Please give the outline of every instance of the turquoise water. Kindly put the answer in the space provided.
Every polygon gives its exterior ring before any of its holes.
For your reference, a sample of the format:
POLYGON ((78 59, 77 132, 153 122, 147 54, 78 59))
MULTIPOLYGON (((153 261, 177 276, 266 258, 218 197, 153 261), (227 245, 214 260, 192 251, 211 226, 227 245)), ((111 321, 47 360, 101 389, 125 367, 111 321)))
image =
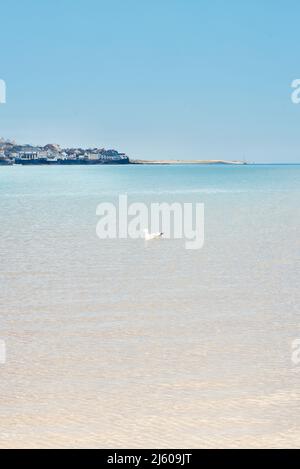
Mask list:
POLYGON ((192 166, 188 165, 168 166, 119 166, 59 167, 25 167, 17 166, 0 168, 1 192, 1 197, 34 196, 54 195, 58 197, 62 195, 75 196, 110 194, 115 194, 127 192, 136 194, 195 193, 201 194, 247 192, 264 192, 299 191, 299 181, 300 165, 260 165, 238 166, 212 166, 204 165, 192 166))
POLYGON ((184 166, 33 167, 0 167, 0 213, 1 227, 0 250, 0 339, 6 341, 8 362, 0 368, 0 446, 127 447, 181 447, 300 446, 299 391, 300 369, 291 360, 293 341, 300 337, 299 305, 300 191, 300 166, 184 166), (205 245, 195 252, 184 249, 184 240, 163 240, 146 245, 143 240, 99 240, 96 235, 96 207, 100 202, 117 201, 117 195, 127 193, 131 202, 203 202, 205 206, 205 245))

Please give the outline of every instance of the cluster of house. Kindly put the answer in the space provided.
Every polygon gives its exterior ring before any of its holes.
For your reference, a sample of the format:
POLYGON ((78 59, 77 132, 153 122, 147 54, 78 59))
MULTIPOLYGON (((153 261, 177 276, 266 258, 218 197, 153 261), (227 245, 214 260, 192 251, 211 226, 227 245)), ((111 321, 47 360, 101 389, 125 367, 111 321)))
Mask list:
POLYGON ((114 150, 109 150, 96 148, 90 149, 72 148, 62 149, 59 145, 53 144, 49 144, 43 147, 36 147, 29 145, 18 145, 14 142, 6 141, 0 139, 0 164, 5 165, 20 164, 24 165, 43 164, 49 165, 54 164, 125 164, 129 163, 129 159, 127 155, 114 150))

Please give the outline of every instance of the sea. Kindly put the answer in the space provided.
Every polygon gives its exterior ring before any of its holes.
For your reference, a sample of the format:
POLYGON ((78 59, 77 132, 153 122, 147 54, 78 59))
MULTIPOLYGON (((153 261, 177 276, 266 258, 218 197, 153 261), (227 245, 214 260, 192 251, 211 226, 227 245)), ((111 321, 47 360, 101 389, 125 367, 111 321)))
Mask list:
POLYGON ((0 448, 242 448, 279 447, 295 448, 300 446, 300 292, 299 283, 300 261, 300 165, 180 165, 176 166, 124 165, 120 166, 27 166, 0 167, 0 340, 7 356, 0 363, 0 448), (184 239, 158 239, 147 243, 142 239, 100 239, 95 231, 98 223, 97 206, 102 203, 117 204, 119 195, 127 195, 129 203, 203 203, 205 208, 204 231, 205 240, 201 249, 187 250, 184 239))

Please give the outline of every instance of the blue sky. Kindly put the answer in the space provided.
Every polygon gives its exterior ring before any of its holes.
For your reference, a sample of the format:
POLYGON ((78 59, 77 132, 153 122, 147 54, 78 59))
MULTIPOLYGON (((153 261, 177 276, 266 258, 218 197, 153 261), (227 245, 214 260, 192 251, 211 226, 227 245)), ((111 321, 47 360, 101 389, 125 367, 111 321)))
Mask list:
POLYGON ((1 46, 0 79, 5 79, 7 86, 7 104, 0 106, 0 135, 24 143, 58 143, 68 146, 100 146, 111 147, 127 152, 132 158, 169 158, 204 159, 208 158, 245 159, 258 162, 300 162, 300 106, 291 103, 291 81, 300 77, 299 30, 300 1, 266 0, 91 0, 11 0, 1 4, 1 23, 0 34, 1 46))

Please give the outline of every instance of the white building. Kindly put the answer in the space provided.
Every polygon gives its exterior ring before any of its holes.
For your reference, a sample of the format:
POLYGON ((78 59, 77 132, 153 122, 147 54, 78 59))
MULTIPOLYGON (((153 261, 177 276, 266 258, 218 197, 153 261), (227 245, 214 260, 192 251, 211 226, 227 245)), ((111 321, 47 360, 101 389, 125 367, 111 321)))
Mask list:
POLYGON ((100 159, 100 155, 97 153, 88 153, 86 156, 88 160, 95 161, 99 160, 100 159))
POLYGON ((26 151, 24 152, 20 152, 18 157, 22 160, 27 161, 37 160, 44 159, 46 160, 48 157, 47 152, 35 151, 26 151))

